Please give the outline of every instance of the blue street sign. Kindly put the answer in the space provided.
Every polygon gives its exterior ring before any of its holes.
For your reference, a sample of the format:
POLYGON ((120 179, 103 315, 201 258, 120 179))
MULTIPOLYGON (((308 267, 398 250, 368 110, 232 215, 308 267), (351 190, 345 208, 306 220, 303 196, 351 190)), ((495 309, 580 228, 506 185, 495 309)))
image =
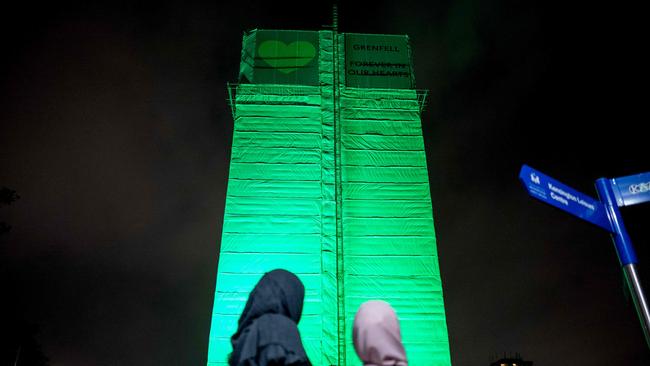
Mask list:
POLYGON ((616 203, 619 207, 624 206, 628 206, 650 201, 650 172, 635 175, 611 179, 611 183, 616 201, 616 203))
POLYGON ((518 176, 531 196, 589 222, 599 226, 609 232, 613 232, 612 228, 603 204, 596 200, 536 170, 524 164, 518 176))
POLYGON ((595 186, 601 201, 597 201, 533 169, 527 165, 523 165, 520 172, 519 177, 531 196, 570 213, 609 231, 614 242, 619 260, 625 273, 625 278, 641 323, 646 343, 650 349, 650 307, 643 292, 636 268, 637 258, 631 241, 623 223, 619 208, 621 206, 627 206, 650 201, 650 172, 636 175, 610 179, 602 178, 596 179, 595 186))

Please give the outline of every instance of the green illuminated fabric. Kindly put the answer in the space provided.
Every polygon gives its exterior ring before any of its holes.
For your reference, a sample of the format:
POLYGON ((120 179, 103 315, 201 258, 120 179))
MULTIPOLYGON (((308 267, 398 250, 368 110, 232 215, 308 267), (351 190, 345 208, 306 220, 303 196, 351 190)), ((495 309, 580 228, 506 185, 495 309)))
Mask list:
MULTIPOLYGON (((390 90, 369 92, 365 89, 348 88, 341 91, 341 107, 342 225, 346 322, 350 328, 357 309, 362 302, 374 299, 384 299, 394 307, 399 317, 407 356, 411 365, 450 365, 449 349, 428 182, 428 175, 415 90, 390 90)), ((359 365, 352 344, 351 332, 346 332, 347 365, 359 365)))
POLYGON ((224 366, 231 349, 229 338, 235 331, 238 319, 250 291, 263 273, 276 268, 284 268, 297 274, 306 287, 305 307, 299 328, 307 353, 314 365, 360 365, 352 344, 352 323, 358 306, 366 300, 381 299, 389 302, 398 313, 409 364, 416 366, 450 365, 449 348, 430 197, 427 168, 416 91, 409 89, 377 89, 345 87, 345 43, 330 31, 318 32, 318 85, 240 84, 236 92, 234 133, 207 365, 224 366))

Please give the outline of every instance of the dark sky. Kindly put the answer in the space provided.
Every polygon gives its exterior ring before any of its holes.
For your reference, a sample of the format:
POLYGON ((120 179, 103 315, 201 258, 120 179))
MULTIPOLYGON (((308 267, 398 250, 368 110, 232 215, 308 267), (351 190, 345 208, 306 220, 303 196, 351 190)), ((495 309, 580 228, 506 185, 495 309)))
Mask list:
MULTIPOLYGON (((199 4, 168 0, 146 5, 120 1, 99 5, 53 2, 44 6, 32 2, 4 4, 0 36, 4 52, 0 64, 0 185, 16 189, 21 199, 0 209, 0 220, 13 225, 11 232, 0 237, 0 273, 3 322, 27 322, 40 328, 37 338, 53 365, 201 365, 205 364, 233 122, 226 100, 226 82, 237 79, 242 31, 253 28, 318 30, 331 22, 331 3, 257 1, 199 4)), ((458 0, 420 3, 404 0, 347 3, 340 6, 340 31, 411 35, 417 86, 431 92, 423 123, 453 365, 487 365, 493 353, 518 352, 538 365, 648 365, 650 358, 610 240, 606 232, 528 197, 516 177, 524 162, 593 197, 593 180, 650 171, 647 124, 648 79, 644 12, 632 6, 610 3, 577 5, 540 2, 458 0)), ((650 203, 622 210, 638 253, 645 286, 650 289, 650 231, 644 223, 650 216, 650 203)))

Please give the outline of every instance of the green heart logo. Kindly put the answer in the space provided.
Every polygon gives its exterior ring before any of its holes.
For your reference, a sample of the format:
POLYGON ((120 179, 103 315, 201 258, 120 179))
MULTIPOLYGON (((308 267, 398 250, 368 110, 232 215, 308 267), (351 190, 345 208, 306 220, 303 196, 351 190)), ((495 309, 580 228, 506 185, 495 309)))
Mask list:
POLYGON ((305 41, 297 41, 287 44, 281 41, 275 40, 268 40, 261 43, 258 49, 258 56, 272 67, 283 73, 288 74, 293 72, 311 62, 316 55, 316 49, 312 43, 305 41))

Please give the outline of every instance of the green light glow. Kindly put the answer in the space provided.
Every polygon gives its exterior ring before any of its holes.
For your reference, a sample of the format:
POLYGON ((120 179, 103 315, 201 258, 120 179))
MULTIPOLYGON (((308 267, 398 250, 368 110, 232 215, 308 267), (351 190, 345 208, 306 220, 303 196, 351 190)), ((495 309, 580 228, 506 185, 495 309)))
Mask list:
POLYGON ((409 363, 413 365, 450 365, 449 348, 430 197, 418 101, 415 89, 367 89, 346 87, 343 79, 335 83, 334 71, 345 63, 343 38, 338 40, 338 52, 334 52, 333 32, 318 32, 320 86, 244 84, 237 86, 233 144, 207 365, 224 365, 231 349, 229 341, 249 293, 264 272, 282 267, 297 274, 306 286, 305 306, 299 329, 313 365, 358 365, 351 338, 351 325, 358 306, 367 299, 387 300, 398 312, 409 363))

